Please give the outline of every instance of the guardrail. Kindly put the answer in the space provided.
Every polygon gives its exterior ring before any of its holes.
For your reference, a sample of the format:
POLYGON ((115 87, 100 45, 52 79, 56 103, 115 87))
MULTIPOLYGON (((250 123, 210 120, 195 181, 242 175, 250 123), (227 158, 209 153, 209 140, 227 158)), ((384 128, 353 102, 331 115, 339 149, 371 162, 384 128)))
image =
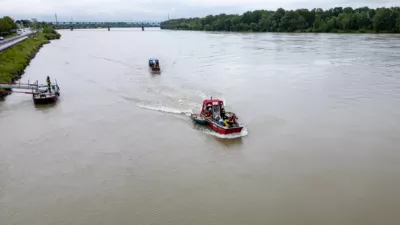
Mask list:
POLYGON ((5 50, 24 40, 30 36, 31 36, 38 32, 36 31, 34 31, 26 34, 14 37, 8 38, 2 41, 0 41, 0 52, 5 50))
POLYGON ((0 40, 0 45, 5 44, 11 41, 13 41, 26 36, 29 36, 36 33, 38 31, 35 31, 31 32, 21 35, 8 38, 1 41, 0 40))

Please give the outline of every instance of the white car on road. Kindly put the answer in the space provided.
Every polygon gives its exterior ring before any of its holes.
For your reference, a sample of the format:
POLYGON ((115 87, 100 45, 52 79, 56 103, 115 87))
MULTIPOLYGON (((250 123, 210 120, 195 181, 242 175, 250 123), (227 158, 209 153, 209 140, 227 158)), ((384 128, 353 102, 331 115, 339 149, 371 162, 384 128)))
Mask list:
POLYGON ((0 36, 0 41, 4 40, 4 38, 0 36))

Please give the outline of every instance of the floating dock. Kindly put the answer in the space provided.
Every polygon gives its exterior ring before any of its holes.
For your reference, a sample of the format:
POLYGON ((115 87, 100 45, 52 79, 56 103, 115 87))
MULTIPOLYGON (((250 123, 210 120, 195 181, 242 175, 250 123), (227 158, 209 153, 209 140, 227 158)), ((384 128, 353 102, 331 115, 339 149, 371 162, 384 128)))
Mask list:
POLYGON ((2 92, 12 93, 16 93, 31 94, 34 102, 36 104, 42 104, 53 103, 57 101, 59 96, 60 96, 60 89, 57 83, 57 80, 56 82, 49 85, 40 84, 39 85, 37 80, 35 83, 1 83, 0 81, 0 88, 2 92), (24 90, 26 91, 17 91, 14 89, 24 90))

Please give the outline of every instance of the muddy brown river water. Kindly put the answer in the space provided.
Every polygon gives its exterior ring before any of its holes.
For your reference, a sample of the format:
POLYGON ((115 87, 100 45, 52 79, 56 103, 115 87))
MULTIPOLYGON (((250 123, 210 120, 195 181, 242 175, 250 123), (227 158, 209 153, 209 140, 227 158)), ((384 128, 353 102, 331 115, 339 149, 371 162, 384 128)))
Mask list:
POLYGON ((44 84, 46 76, 57 79, 61 89, 60 101, 54 106, 34 106, 30 95, 11 94, 0 105, 0 225, 6 225, 129 225, 165 225, 169 224, 184 225, 266 225, 319 225, 323 224, 358 225, 400 225, 400 35, 277 34, 250 34, 177 31, 150 29, 143 32, 138 29, 60 31, 62 38, 43 47, 27 69, 21 81, 38 80, 44 84), (187 115, 200 109, 202 100, 211 96, 225 100, 227 110, 235 112, 246 127, 239 137, 224 138, 192 124, 187 115), (148 57, 159 57, 162 74, 152 74, 147 70, 148 57))

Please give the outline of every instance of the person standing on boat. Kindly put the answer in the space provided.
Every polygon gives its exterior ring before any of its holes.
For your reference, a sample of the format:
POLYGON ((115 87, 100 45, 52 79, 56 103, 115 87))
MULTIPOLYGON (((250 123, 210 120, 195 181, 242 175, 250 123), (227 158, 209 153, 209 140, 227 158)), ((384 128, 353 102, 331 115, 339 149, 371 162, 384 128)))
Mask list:
POLYGON ((212 116, 211 105, 206 105, 208 106, 204 106, 204 112, 206 117, 211 117, 212 116))
POLYGON ((221 117, 224 121, 226 118, 225 109, 224 111, 224 107, 222 104, 221 109, 221 113, 220 111, 221 117))
POLYGON ((229 120, 228 119, 228 123, 232 124, 236 124, 237 122, 237 118, 235 114, 233 113, 229 120))
POLYGON ((51 85, 50 77, 48 75, 46 81, 48 85, 49 94, 50 92, 51 94, 51 89, 50 85, 51 85))

